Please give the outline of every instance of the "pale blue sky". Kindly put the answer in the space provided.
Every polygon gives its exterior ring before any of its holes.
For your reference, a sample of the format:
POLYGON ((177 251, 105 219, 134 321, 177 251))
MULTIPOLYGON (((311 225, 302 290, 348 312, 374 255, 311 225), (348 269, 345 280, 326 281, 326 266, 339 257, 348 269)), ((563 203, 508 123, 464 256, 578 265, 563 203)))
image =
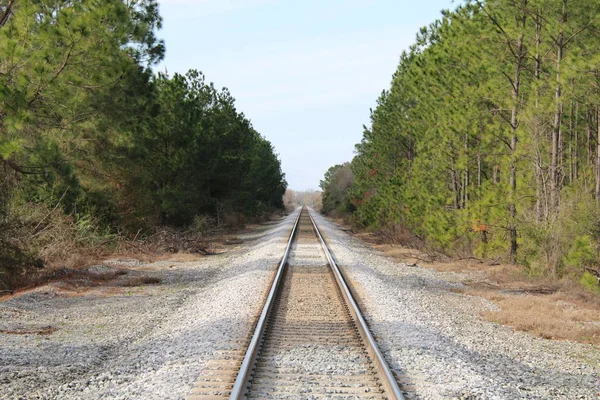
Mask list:
POLYGON ((453 0, 319 0, 159 0, 164 26, 159 34, 166 42, 166 58, 157 69, 183 73, 192 68, 202 71, 218 88, 227 87, 236 99, 237 108, 251 120, 254 127, 274 145, 279 156, 290 188, 295 190, 316 189, 325 171, 332 165, 352 160, 355 145, 362 137, 362 124, 369 124, 369 112, 382 90, 388 88, 401 52, 414 42, 415 35, 419 28, 432 22, 440 16, 440 10, 454 8, 453 0))

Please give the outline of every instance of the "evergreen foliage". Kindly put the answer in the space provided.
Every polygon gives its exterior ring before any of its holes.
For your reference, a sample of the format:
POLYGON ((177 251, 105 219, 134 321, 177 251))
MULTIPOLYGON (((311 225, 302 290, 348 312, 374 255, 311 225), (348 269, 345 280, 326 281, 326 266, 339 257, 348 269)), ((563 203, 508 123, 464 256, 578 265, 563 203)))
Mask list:
POLYGON ((39 237, 38 232, 52 224, 52 217, 43 217, 41 221, 21 220, 23 210, 40 205, 39 210, 60 210, 80 231, 134 233, 161 225, 187 226, 198 216, 237 213, 252 216, 283 206, 282 199, 287 185, 278 159, 271 144, 254 130, 249 120, 235 108, 235 100, 227 89, 216 90, 199 71, 191 70, 185 75, 154 74, 150 68, 163 58, 164 44, 155 36, 162 23, 156 0, 21 0, 4 2, 0 7, 0 175, 0 273, 11 263, 25 259, 28 238, 39 237), (11 227, 20 226, 18 233, 11 227))
POLYGON ((451 252, 501 258, 524 265, 530 273, 556 277, 583 274, 584 268, 598 263, 600 216, 600 3, 593 1, 569 2, 565 0, 475 0, 466 2, 453 11, 444 11, 441 19, 421 29, 411 50, 403 53, 389 89, 381 93, 352 163, 354 180, 351 190, 351 199, 356 208, 353 219, 360 224, 377 228, 400 224, 439 248, 451 252))
POLYGON ((353 211, 354 207, 350 201, 350 195, 349 191, 352 186, 353 176, 350 163, 345 163, 340 165, 336 165, 332 167, 326 172, 323 180, 321 180, 320 185, 323 194, 322 201, 321 211, 331 215, 348 213, 353 211))

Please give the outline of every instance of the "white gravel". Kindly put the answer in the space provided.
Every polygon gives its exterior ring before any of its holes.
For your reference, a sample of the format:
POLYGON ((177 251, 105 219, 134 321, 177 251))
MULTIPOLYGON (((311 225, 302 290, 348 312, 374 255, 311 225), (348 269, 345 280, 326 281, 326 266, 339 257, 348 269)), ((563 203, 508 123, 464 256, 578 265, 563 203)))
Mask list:
MULTIPOLYGON (((56 284, 50 284, 14 298, 0 302, 0 331, 29 331, 51 327, 57 330, 48 335, 0 333, 0 399, 182 399, 189 393, 204 367, 217 350, 240 347, 240 340, 251 332, 253 320, 258 314, 295 217, 295 213, 281 222, 242 237, 244 243, 224 254, 207 257, 197 262, 180 263, 164 261, 148 265, 127 265, 147 274, 161 279, 161 284, 129 287, 96 288, 83 293, 65 290, 56 284)), ((97 267, 99 274, 112 266, 107 262, 105 267, 97 267)))
POLYGON ((460 282, 464 275, 457 273, 443 273, 419 267, 411 267, 395 262, 338 229, 335 224, 314 213, 320 228, 345 274, 361 298, 360 303, 374 334, 392 367, 400 376, 408 398, 431 399, 600 399, 600 350, 592 346, 565 341, 546 340, 483 320, 479 315, 481 311, 494 309, 495 305, 482 298, 453 293, 449 289, 462 287, 460 282))
MULTIPOLYGON (((0 399, 182 399, 189 393, 206 364, 218 350, 239 348, 241 339, 251 332, 251 323, 259 311, 296 214, 289 216, 281 223, 243 237, 244 243, 224 254, 189 263, 163 261, 149 265, 129 264, 130 269, 162 279, 159 285, 94 289, 81 293, 50 284, 0 303, 0 329, 14 333, 0 333, 0 399), (13 334, 49 328, 57 329, 49 335, 13 334)), ((441 272, 396 263, 339 230, 334 225, 316 214, 316 219, 342 268, 361 298, 360 302, 376 338, 394 370, 399 373, 408 398, 431 399, 600 399, 600 350, 589 345, 542 339, 482 320, 479 312, 495 308, 493 304, 483 299, 454 293, 448 289, 461 287, 462 274, 441 272)), ((116 262, 96 269, 99 274, 123 264, 116 262)))

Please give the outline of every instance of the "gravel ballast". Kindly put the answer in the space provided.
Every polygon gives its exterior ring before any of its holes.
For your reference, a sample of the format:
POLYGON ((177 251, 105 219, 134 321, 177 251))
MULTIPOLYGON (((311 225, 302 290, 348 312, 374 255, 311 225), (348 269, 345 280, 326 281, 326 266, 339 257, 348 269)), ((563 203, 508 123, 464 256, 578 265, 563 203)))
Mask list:
MULTIPOLYGON (((297 213, 293 213, 280 222, 240 237, 242 243, 226 253, 191 262, 162 261, 151 264, 119 260, 92 267, 88 273, 107 274, 127 267, 127 274, 115 278, 115 282, 135 281, 140 276, 156 278, 139 285, 106 284, 83 291, 69 289, 55 282, 0 302, 0 399, 185 399, 208 364, 220 350, 239 347, 251 331, 297 213)), ((359 298, 359 303, 386 358, 395 372, 408 399, 600 399, 600 350, 590 345, 543 339, 483 320, 479 313, 497 308, 494 304, 484 299, 454 292, 471 273, 446 273, 398 263, 343 232, 334 224, 314 213, 315 218, 336 259, 359 298)))
POLYGON ((0 399, 183 399, 191 390, 206 364, 218 350, 241 346, 262 306, 264 298, 297 213, 293 213, 282 221, 240 237, 244 243, 226 253, 191 262, 173 262, 165 261, 144 265, 117 260, 92 269, 90 273, 106 273, 117 266, 133 268, 122 279, 138 274, 155 278, 154 284, 118 285, 109 283, 83 292, 67 290, 58 283, 52 283, 0 302, 0 399))
POLYGON ((455 293, 450 289, 460 289, 465 275, 461 273, 445 273, 395 262, 342 231, 334 224, 314 213, 317 222, 338 263, 360 299, 361 308, 387 360, 398 375, 408 398, 433 399, 600 399, 600 351, 591 345, 543 339, 483 320, 480 316, 480 312, 496 309, 494 304, 482 298, 455 293))
POLYGON ((247 393, 247 399, 273 399, 286 400, 331 398, 384 400, 385 396, 380 392, 377 377, 360 335, 356 330, 352 317, 337 287, 335 279, 327 263, 327 259, 314 232, 307 214, 300 218, 298 232, 288 260, 288 267, 283 275, 280 290, 267 323, 264 337, 254 365, 247 393))

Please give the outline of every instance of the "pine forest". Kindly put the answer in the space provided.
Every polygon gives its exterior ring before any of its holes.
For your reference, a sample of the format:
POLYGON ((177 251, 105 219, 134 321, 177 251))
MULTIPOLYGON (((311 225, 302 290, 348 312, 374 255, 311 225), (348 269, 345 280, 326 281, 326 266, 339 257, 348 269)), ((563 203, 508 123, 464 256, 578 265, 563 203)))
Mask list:
POLYGON ((351 213, 354 223, 365 227, 406 231, 421 242, 452 255, 485 257, 523 265, 528 274, 556 278, 569 276, 594 285, 596 280, 585 269, 599 262, 600 216, 600 40, 600 3, 593 1, 543 0, 466 1, 454 11, 444 11, 440 19, 421 29, 409 51, 403 52, 389 88, 382 92, 351 163, 331 167, 322 182, 324 212, 351 213))
POLYGON ((0 286, 11 287, 32 267, 66 257, 81 248, 114 242, 120 237, 139 237, 161 226, 188 227, 196 223, 201 227, 207 219, 222 221, 227 216, 251 217, 283 206, 282 199, 286 186, 280 163, 271 144, 254 129, 248 119, 235 106, 235 99, 227 89, 217 90, 199 71, 191 70, 185 74, 154 73, 152 69, 164 56, 164 43, 155 36, 161 22, 156 0, 65 1, 61 0, 11 0, 0 5, 0 266, 0 286))

